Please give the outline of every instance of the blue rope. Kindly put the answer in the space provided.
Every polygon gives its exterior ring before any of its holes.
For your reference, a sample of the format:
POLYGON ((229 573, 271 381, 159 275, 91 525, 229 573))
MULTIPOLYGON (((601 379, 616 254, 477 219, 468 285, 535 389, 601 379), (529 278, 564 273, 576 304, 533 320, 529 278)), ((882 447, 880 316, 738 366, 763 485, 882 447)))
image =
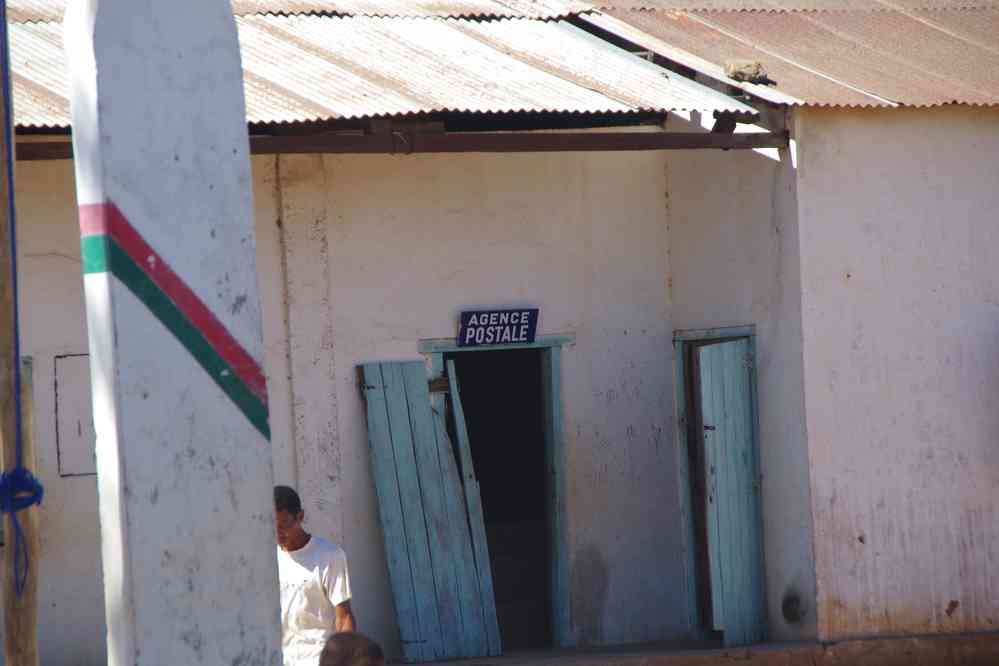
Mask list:
POLYGON ((16 217, 14 191, 14 153, 13 116, 6 0, 0 0, 0 23, 3 37, 0 73, 2 80, 5 121, 3 129, 7 150, 5 167, 8 186, 7 206, 10 232, 9 245, 11 260, 11 287, 13 294, 13 335, 15 430, 15 467, 11 470, 0 474, 0 514, 7 513, 11 515, 14 535, 14 567, 15 589, 18 596, 22 594, 26 585, 30 566, 28 546, 18 516, 19 512, 41 503, 44 492, 42 485, 24 465, 21 390, 20 343, 18 321, 19 305, 17 256, 16 217))

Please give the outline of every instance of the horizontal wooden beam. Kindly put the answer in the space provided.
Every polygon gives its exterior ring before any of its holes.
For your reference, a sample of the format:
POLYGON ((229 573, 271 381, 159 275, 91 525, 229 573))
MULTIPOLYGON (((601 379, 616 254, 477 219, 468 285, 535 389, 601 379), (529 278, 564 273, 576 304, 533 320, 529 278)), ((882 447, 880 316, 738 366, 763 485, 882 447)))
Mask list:
POLYGON ((68 141, 56 141, 34 142, 18 141, 16 144, 16 160, 21 161, 62 160, 72 159, 73 155, 72 144, 68 141))
MULTIPOLYGON (((394 132, 380 135, 334 134, 291 136, 250 136, 252 154, 404 154, 427 153, 473 153, 647 151, 664 150, 781 148, 788 145, 787 133, 747 133, 739 134, 648 132, 624 133, 605 132, 539 133, 471 133, 409 134, 394 132)), ((72 145, 68 141, 18 142, 16 159, 28 161, 72 159, 72 145)))
POLYGON ((647 132, 623 133, 606 132, 536 133, 474 133, 408 134, 396 132, 385 135, 352 135, 264 136, 251 137, 251 146, 254 154, 344 153, 410 154, 415 153, 485 153, 666 150, 689 149, 744 149, 785 147, 788 143, 787 134, 758 133, 734 134, 647 132))

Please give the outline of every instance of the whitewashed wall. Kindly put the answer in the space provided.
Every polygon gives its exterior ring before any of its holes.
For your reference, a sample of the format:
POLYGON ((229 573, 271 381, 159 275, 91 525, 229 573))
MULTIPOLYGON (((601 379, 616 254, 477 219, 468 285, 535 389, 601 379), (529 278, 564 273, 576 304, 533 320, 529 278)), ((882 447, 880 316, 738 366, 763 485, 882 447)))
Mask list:
POLYGON ((801 113, 799 179, 805 383, 815 522, 820 636, 828 639, 854 635, 996 630, 999 617, 999 410, 999 152, 999 110, 951 109, 915 111, 808 111, 801 113))
POLYGON ((812 549, 807 447, 803 404, 797 217, 794 168, 788 151, 781 151, 779 161, 756 152, 685 151, 670 154, 668 163, 670 203, 669 212, 673 323, 677 330, 756 325, 764 536, 770 633, 774 639, 800 640, 816 636, 814 564, 812 549), (789 623, 782 610, 786 600, 798 597, 803 616, 789 623))
MULTIPOLYGON (((343 542, 352 565, 356 609, 361 626, 395 652, 397 633, 368 458, 363 405, 355 383, 354 365, 370 360, 416 358, 419 339, 453 336, 458 310, 472 306, 534 304, 542 307, 541 334, 573 334, 575 342, 563 355, 573 636, 582 644, 634 642, 683 636, 687 632, 675 463, 664 156, 652 154, 395 157, 274 157, 254 159, 258 246, 277 479, 301 488, 312 530, 343 542)), ((42 514, 41 648, 44 664, 103 664, 104 648, 95 478, 59 478, 55 450, 54 357, 86 352, 77 227, 70 162, 19 164, 18 194, 22 218, 25 352, 36 358, 40 471, 48 492, 42 514)))
POLYGON ((309 364, 291 374, 305 373, 310 383, 295 387, 324 414, 312 413, 310 428, 323 433, 332 417, 339 436, 327 478, 314 478, 311 488, 329 502, 324 527, 345 543, 354 566, 360 622, 389 644, 396 642, 393 611, 368 459, 364 409, 356 384, 355 365, 372 360, 416 358, 419 339, 454 336, 458 311, 467 307, 532 304, 542 308, 540 334, 573 334, 576 341, 563 357, 568 463, 568 524, 574 636, 582 643, 609 643, 669 638, 687 631, 681 579, 673 430, 663 159, 660 155, 597 155, 446 156, 345 158, 280 157, 283 221, 298 281, 309 295, 308 305, 291 302, 291 314, 305 307, 331 313, 331 328, 312 320, 301 334, 292 329, 291 346, 325 367, 332 355, 335 381, 309 364))
POLYGON ((72 162, 62 161, 49 163, 18 163, 16 180, 19 220, 19 240, 22 353, 34 357, 34 384, 37 472, 46 489, 40 516, 41 562, 32 563, 39 567, 39 645, 42 664, 99 664, 105 662, 104 612, 96 483, 96 476, 60 477, 56 443, 55 390, 55 357, 64 355, 87 354, 88 348, 72 162))
MULTIPOLYGON (((997 452, 999 375, 999 273, 994 269, 999 238, 999 113, 955 109, 906 112, 803 112, 797 127, 800 154, 796 189, 790 166, 751 153, 255 158, 254 163, 258 242, 277 479, 302 487, 313 530, 343 541, 353 564, 357 610, 362 628, 395 649, 396 630, 367 456, 364 415, 352 367, 367 360, 415 358, 418 339, 453 335, 455 314, 463 307, 530 303, 542 306, 541 332, 575 334, 564 363, 574 635, 585 644, 677 637, 687 630, 674 443, 672 330, 754 323, 758 328, 767 577, 772 629, 780 639, 993 628, 997 612, 997 452), (805 603, 805 623, 786 625, 779 605, 790 590, 805 603), (814 513, 816 549, 813 563, 809 505, 814 513)), ((35 356, 39 464, 45 487, 40 621, 44 664, 103 664, 104 643, 94 477, 60 478, 55 447, 54 357, 86 352, 76 217, 70 162, 19 164, 25 353, 35 356)))
MULTIPOLYGON (((63 375, 58 390, 63 406, 63 429, 57 442, 56 357, 88 354, 72 162, 68 161, 18 163, 16 177, 19 225, 23 353, 34 358, 38 474, 47 490, 41 512, 41 560, 39 566, 39 644, 43 664, 104 664, 106 655, 96 476, 79 474, 93 454, 71 448, 80 444, 74 425, 79 425, 85 436, 88 424, 67 423, 65 411, 87 397, 63 375)), ((287 431, 288 405, 279 397, 287 394, 287 378, 280 374, 268 379, 277 398, 272 423, 278 433, 287 431)), ((272 221, 273 199, 267 170, 255 169, 255 189, 260 193, 257 217, 272 221)), ((273 273, 270 280, 262 280, 262 298, 268 311, 280 312, 281 284, 273 273)), ((261 272, 277 251, 276 234, 267 224, 260 225, 261 272)), ((275 459, 281 481, 289 478, 289 447, 287 437, 275 437, 275 459)), ((280 329, 270 316, 265 324, 268 331, 267 361, 284 356, 284 340, 273 341, 280 329)), ((89 416, 89 406, 80 411, 89 416)))

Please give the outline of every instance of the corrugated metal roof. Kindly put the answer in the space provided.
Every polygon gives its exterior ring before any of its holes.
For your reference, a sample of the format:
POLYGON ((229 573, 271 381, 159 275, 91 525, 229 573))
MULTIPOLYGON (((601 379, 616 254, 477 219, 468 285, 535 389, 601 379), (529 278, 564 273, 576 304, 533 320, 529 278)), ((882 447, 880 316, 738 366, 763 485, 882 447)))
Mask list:
MULTIPOLYGON (((812 106, 932 106, 948 104, 999 105, 999 8, 955 11, 942 10, 784 13, 756 12, 609 11, 607 15, 629 26, 627 38, 650 50, 677 49, 711 64, 716 70, 732 59, 747 59, 762 62, 776 85, 776 91, 812 106)), ((612 21, 590 16, 586 19, 612 32, 616 29, 612 21)))
MULTIPOLYGON (((469 18, 474 17, 500 17, 562 18, 591 8, 586 0, 231 0, 236 15, 263 14, 331 14, 348 16, 469 18)), ((7 0, 8 19, 12 22, 23 23, 28 22, 61 21, 68 0, 7 0)))
POLYGON ((999 8, 999 1, 995 0, 593 0, 591 4, 599 10, 696 11, 727 12, 734 11, 783 12, 822 12, 867 11, 927 10, 948 10, 952 11, 972 9, 999 8))
MULTIPOLYGON (((283 123, 438 112, 501 113, 535 112, 586 113, 666 112, 673 110, 724 110, 750 112, 750 107, 617 48, 565 22, 512 19, 486 21, 254 15, 237 18, 245 75, 248 121, 256 123, 283 123)), ((66 127, 70 123, 61 47, 61 27, 54 23, 11 25, 11 48, 15 82, 15 115, 19 127, 66 127)))

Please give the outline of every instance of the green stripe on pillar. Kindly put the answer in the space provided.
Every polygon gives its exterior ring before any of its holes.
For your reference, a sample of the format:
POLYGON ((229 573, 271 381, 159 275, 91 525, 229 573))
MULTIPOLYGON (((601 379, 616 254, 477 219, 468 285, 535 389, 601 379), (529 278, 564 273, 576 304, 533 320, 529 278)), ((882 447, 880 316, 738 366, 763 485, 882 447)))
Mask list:
POLYGON ((84 274, 99 273, 109 271, 128 288, 176 338, 204 369, 266 439, 270 439, 267 406, 249 388, 229 365, 215 350, 195 326, 152 280, 111 237, 104 235, 84 236, 81 242, 84 274))
POLYGON ((109 237, 105 235, 90 235, 81 238, 81 254, 84 274, 102 273, 109 271, 108 245, 109 241, 109 237))

